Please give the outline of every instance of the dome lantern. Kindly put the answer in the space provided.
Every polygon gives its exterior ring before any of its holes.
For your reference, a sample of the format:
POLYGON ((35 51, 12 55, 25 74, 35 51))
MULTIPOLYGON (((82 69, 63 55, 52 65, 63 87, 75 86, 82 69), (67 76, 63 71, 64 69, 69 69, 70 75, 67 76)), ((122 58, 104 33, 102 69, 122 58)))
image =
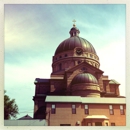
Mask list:
POLYGON ((74 23, 72 28, 71 29, 69 33, 70 33, 70 37, 77 36, 79 36, 80 31, 76 28, 75 22, 77 21, 73 20, 74 23))
POLYGON ((55 51, 53 58, 52 69, 53 67, 53 73, 64 73, 64 70, 71 68, 77 65, 78 64, 82 63, 84 61, 93 66, 97 68, 101 67, 100 66, 99 59, 93 46, 90 42, 85 39, 78 36, 79 32, 79 31, 76 27, 74 22, 73 26, 70 31, 70 37, 66 39, 60 43, 55 51))

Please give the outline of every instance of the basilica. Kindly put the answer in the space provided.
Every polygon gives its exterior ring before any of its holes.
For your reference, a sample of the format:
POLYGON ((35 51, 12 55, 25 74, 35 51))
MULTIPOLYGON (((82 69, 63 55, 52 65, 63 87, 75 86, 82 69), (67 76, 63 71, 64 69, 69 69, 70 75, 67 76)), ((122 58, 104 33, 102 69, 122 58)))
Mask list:
POLYGON ((45 119, 49 126, 126 126, 126 98, 120 95, 119 86, 121 84, 114 79, 109 79, 108 75, 103 75, 104 71, 100 69, 100 61, 95 49, 91 43, 87 40, 79 36, 80 32, 74 22, 73 27, 69 30, 70 37, 62 41, 57 48, 52 59, 52 72, 49 79, 36 78, 34 82, 35 86, 35 94, 33 98, 34 104, 34 119, 45 119))

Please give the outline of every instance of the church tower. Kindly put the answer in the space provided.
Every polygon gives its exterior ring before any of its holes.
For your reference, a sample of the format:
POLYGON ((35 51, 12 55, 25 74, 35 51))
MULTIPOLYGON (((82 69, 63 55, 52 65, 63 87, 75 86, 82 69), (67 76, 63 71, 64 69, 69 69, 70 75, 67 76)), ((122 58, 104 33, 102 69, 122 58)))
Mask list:
POLYGON ((120 97, 119 90, 119 85, 120 85, 117 81, 113 80, 109 80, 108 76, 104 76, 103 73, 104 73, 100 68, 100 63, 99 58, 94 47, 93 46, 89 41, 79 36, 80 32, 79 30, 74 23, 72 28, 69 30, 70 37, 62 41, 56 49, 56 50, 53 57, 52 68, 52 72, 50 78, 51 79, 44 79, 36 78, 34 83, 35 85, 35 95, 33 99, 34 101, 34 118, 37 119, 45 119, 46 115, 46 105, 45 101, 47 96, 78 96, 86 98, 91 97, 97 98, 108 97, 120 97))

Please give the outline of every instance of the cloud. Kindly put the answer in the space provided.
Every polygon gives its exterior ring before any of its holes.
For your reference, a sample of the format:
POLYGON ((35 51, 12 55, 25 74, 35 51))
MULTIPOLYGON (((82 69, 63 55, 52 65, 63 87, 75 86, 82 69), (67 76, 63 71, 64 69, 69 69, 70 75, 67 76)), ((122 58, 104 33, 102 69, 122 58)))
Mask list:
POLYGON ((18 64, 9 64, 5 63, 5 88, 3 89, 7 90, 7 95, 9 95, 11 99, 15 99, 16 103, 17 104, 19 108, 19 111, 21 114, 17 116, 20 117, 21 117, 25 115, 26 114, 28 114, 32 116, 33 113, 29 113, 27 112, 31 110, 33 112, 34 103, 32 99, 35 94, 35 87, 34 82, 35 78, 50 78, 51 68, 51 63, 48 64, 47 62, 43 61, 37 59, 37 63, 36 61, 32 59, 32 61, 28 62, 25 63, 21 65, 22 64, 16 65, 18 64), (27 111, 26 113, 22 113, 20 112, 27 111))
MULTIPOLYGON (((92 43, 100 59, 101 66, 101 70, 103 70, 105 75, 108 75, 110 79, 114 79, 121 83, 121 95, 125 95, 125 37, 125 5, 87 5, 83 4, 79 5, 70 4, 62 5, 47 5, 5 5, 5 88, 7 92, 11 98, 15 98, 18 104, 20 111, 33 109, 34 103, 33 105, 32 97, 35 93, 35 87, 34 83, 35 78, 49 78, 52 70, 51 66, 52 62, 52 57, 56 49, 61 42, 69 37, 69 31, 72 26, 72 20, 76 18, 76 25, 80 32, 80 37, 84 38, 92 43)), ((28 113, 23 113, 24 115, 28 113)), ((18 116, 21 117, 21 115, 18 116)))
POLYGON ((120 41, 118 40, 113 43, 112 41, 110 44, 99 50, 98 51, 98 55, 100 59, 100 65, 101 63, 100 69, 104 71, 104 75, 108 75, 109 77, 109 79, 114 79, 118 81, 121 85, 120 86, 120 91, 121 95, 125 95, 126 86, 125 81, 125 65, 126 67, 125 58, 125 45, 124 40, 120 41))

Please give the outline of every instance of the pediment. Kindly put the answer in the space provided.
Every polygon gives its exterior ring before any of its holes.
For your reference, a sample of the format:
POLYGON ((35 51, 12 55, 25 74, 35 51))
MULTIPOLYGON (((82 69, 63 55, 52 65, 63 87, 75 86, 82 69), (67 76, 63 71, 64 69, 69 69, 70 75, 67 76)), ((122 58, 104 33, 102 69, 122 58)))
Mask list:
POLYGON ((71 68, 67 70, 66 69, 66 73, 71 73, 75 71, 85 72, 89 72, 90 74, 90 72, 97 73, 102 73, 100 74, 105 73, 103 71, 93 66, 86 62, 83 62, 79 64, 78 65, 71 68))

